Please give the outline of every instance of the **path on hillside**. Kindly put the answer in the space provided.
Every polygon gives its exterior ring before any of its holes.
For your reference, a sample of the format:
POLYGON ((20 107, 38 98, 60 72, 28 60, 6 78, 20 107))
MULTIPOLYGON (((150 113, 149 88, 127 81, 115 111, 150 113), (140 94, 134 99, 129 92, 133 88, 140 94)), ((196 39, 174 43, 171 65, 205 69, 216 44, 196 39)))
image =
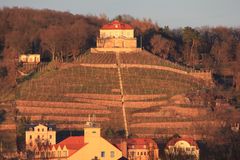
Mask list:
POLYGON ((123 85, 121 73, 121 66, 119 54, 120 53, 116 52, 116 57, 117 65, 118 73, 119 81, 121 96, 122 108, 124 121, 124 125, 126 133, 126 139, 128 136, 128 131, 127 120, 125 108, 124 102, 124 98, 123 85))

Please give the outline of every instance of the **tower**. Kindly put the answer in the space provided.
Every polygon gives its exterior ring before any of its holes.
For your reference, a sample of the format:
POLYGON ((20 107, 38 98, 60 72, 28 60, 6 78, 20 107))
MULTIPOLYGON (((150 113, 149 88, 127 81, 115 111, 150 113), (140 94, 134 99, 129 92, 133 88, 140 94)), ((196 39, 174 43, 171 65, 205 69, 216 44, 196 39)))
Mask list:
POLYGON ((99 138, 101 138, 101 130, 100 125, 95 123, 96 118, 94 114, 92 117, 89 114, 89 118, 85 125, 84 130, 84 142, 87 143, 94 141, 99 138))

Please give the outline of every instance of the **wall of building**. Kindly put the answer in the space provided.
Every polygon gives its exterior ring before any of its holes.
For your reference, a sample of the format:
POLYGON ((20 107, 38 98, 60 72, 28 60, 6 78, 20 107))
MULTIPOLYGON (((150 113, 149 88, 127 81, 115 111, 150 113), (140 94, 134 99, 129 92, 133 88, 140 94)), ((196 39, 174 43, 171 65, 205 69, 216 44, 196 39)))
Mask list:
POLYGON ((97 48, 136 48, 137 46, 137 42, 135 38, 125 39, 127 38, 97 38, 97 48))
POLYGON ((90 142, 85 146, 78 151, 70 157, 69 156, 68 160, 80 160, 78 159, 85 160, 90 160, 96 157, 100 160, 116 160, 122 157, 122 154, 120 150, 119 150, 114 146, 104 139, 100 137, 90 142), (114 152, 114 156, 111 156, 111 152, 114 152), (104 157, 101 156, 102 152, 104 152, 104 157))
POLYGON ((19 62, 28 63, 39 63, 40 61, 40 54, 27 54, 29 55, 24 54, 22 55, 20 55, 19 58, 19 62))
POLYGON ((130 160, 148 160, 151 158, 149 157, 153 158, 154 158, 154 154, 153 156, 152 154, 153 157, 151 157, 151 154, 150 156, 149 154, 149 150, 147 149, 128 149, 128 157, 126 157, 130 160))
POLYGON ((113 30, 109 29, 100 29, 100 38, 105 38, 110 37, 114 38, 113 37, 117 38, 122 37, 130 38, 134 38, 134 30, 132 29, 122 29, 124 30, 116 29, 113 30))
POLYGON ((180 155, 182 151, 183 152, 189 155, 195 155, 198 160, 199 158, 199 148, 198 150, 196 146, 192 146, 186 141, 182 140, 177 142, 176 142, 174 146, 168 146, 167 150, 166 148, 165 151, 167 155, 175 154, 177 155, 180 151, 180 155))
POLYGON ((48 128, 47 127, 42 125, 37 125, 39 126, 34 127, 32 131, 30 130, 31 131, 26 131, 25 138, 25 142, 26 146, 31 147, 32 147, 36 146, 36 140, 39 140, 41 143, 48 142, 51 144, 56 144, 56 131, 51 130, 53 131, 48 130, 48 128), (30 145, 31 143, 31 146, 30 145))

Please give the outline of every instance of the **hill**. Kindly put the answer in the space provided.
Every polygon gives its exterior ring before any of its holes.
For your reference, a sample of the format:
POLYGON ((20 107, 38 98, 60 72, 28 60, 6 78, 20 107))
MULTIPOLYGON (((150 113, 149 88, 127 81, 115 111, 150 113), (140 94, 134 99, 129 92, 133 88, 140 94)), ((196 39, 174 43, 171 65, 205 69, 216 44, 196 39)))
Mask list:
POLYGON ((48 121, 55 122, 60 130, 80 130, 88 119, 89 115, 96 115, 95 120, 100 123, 103 130, 110 128, 116 130, 126 130, 127 134, 144 137, 156 137, 169 136, 176 133, 187 136, 188 135, 195 136, 196 139, 201 139, 205 136, 211 138, 221 127, 221 122, 230 118, 233 120, 240 114, 231 106, 227 110, 211 108, 205 97, 198 95, 199 102, 195 101, 188 96, 195 93, 204 92, 211 89, 212 85, 210 72, 196 72, 159 58, 145 51, 138 53, 87 53, 81 57, 74 63, 49 64, 44 71, 37 73, 29 80, 22 83, 19 87, 17 93, 17 108, 21 116, 31 117, 32 121, 39 121, 43 120, 48 121), (209 133, 206 132, 210 127, 213 132, 209 133), (198 75, 202 74, 205 76, 196 76, 195 72, 198 75))

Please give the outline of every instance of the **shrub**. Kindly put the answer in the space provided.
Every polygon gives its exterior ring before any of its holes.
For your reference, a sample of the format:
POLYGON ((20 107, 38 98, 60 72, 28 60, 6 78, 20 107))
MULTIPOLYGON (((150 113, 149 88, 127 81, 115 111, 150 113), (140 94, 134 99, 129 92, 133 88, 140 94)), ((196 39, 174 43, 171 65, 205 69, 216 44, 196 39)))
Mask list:
POLYGON ((1 111, 0 109, 0 123, 4 121, 5 119, 5 117, 6 111, 2 109, 1 111))
POLYGON ((2 67, 0 67, 0 78, 6 78, 4 77, 8 76, 8 71, 6 66, 2 67))

